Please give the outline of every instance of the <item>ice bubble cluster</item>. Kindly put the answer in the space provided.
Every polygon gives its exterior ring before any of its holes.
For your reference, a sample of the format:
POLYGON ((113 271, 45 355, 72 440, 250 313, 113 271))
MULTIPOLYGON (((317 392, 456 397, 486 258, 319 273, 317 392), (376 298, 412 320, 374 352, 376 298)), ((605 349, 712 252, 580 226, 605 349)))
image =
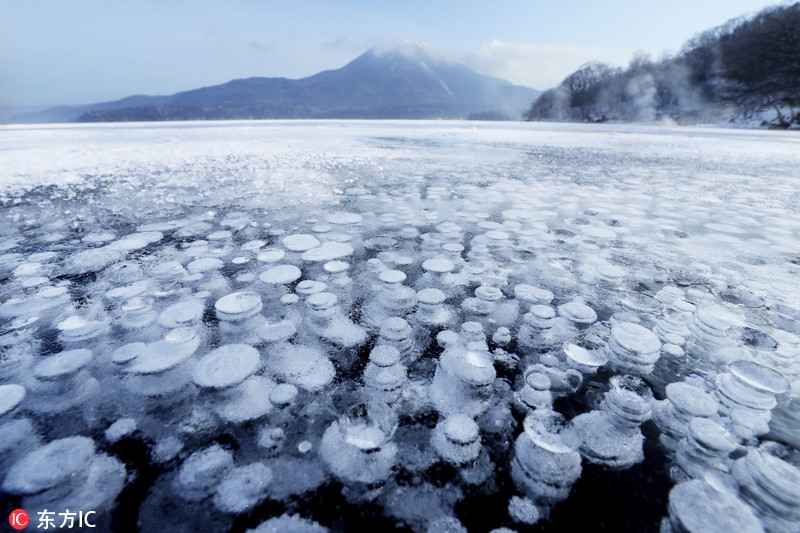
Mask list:
POLYGON ((653 500, 662 531, 800 531, 800 314, 793 299, 770 286, 771 266, 742 253, 704 263, 680 246, 686 228, 703 237, 699 244, 775 246, 798 231, 775 211, 759 220, 776 233, 755 232, 756 218, 735 226, 699 200, 682 210, 635 193, 623 203, 618 189, 578 188, 501 178, 484 183, 479 175, 444 182, 445 176, 412 174, 376 185, 368 180, 306 210, 272 204, 269 209, 224 187, 223 199, 204 198, 141 215, 119 205, 121 216, 83 205, 78 218, 44 203, 5 219, 0 236, 0 490, 9 502, 29 508, 92 508, 108 529, 127 518, 143 531, 325 531, 329 530, 502 531, 559 528, 606 492, 626 501, 653 500))

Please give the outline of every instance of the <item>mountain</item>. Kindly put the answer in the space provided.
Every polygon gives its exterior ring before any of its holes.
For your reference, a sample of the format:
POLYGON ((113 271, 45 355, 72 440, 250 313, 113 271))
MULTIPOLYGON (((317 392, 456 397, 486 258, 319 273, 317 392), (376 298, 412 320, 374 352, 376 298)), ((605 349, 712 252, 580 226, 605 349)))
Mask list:
POLYGON ((533 89, 514 85, 504 80, 477 73, 462 65, 435 60, 421 46, 412 49, 384 51, 371 49, 343 67, 295 80, 284 78, 251 78, 234 80, 221 85, 206 87, 165 96, 131 96, 121 100, 84 106, 51 108, 37 113, 13 117, 16 122, 72 122, 178 120, 322 118, 417 119, 448 118, 519 118, 539 93, 533 89))

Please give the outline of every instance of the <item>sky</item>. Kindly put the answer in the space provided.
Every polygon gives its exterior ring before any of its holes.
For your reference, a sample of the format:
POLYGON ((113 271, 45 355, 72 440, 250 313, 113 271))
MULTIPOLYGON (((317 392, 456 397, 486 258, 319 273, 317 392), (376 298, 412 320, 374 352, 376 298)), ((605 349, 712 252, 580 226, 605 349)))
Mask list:
POLYGON ((745 14, 751 14, 777 2, 758 0, 485 0, 405 0, 401 2, 354 0, 135 0, 0 0, 0 105, 72 105, 114 100, 134 94, 167 94, 254 76, 300 78, 320 71, 339 68, 373 46, 405 41, 424 43, 435 55, 464 64, 478 71, 541 90, 552 87, 584 63, 595 59, 623 67, 639 50, 658 58, 665 52, 675 52, 695 34, 745 14))

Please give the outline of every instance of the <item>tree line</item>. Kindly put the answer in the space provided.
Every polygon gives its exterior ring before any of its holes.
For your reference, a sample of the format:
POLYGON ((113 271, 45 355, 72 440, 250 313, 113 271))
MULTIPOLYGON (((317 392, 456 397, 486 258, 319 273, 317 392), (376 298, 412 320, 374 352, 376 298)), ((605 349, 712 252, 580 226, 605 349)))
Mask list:
POLYGON ((680 53, 655 61, 645 54, 637 54, 626 68, 615 68, 600 62, 587 63, 568 76, 556 87, 542 93, 525 114, 526 120, 552 120, 585 122, 655 120, 668 117, 680 123, 717 121, 724 117, 749 119, 758 116, 767 117, 765 125, 783 128, 800 125, 800 2, 768 8, 749 18, 740 18, 699 34, 685 44, 680 53))

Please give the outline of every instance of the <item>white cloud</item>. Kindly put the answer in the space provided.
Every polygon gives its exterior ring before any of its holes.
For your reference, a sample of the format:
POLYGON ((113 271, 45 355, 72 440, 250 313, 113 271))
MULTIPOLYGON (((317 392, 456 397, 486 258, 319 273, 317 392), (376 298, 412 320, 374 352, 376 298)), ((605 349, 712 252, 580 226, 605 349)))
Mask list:
POLYGON ((544 90, 556 85, 564 78, 588 61, 598 60, 617 66, 625 66, 632 56, 634 51, 570 46, 557 46, 528 43, 507 43, 497 40, 493 40, 472 51, 453 52, 450 56, 452 60, 460 62, 477 71, 540 90, 544 90))

